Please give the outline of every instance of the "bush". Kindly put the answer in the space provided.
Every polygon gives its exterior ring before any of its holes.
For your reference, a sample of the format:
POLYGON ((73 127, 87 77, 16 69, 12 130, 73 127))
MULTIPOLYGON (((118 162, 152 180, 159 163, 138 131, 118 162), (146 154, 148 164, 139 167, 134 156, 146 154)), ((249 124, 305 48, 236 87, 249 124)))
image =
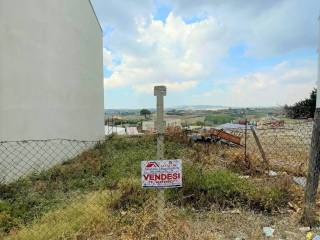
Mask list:
POLYGON ((245 179, 241 179, 235 174, 226 170, 211 170, 203 171, 200 167, 189 164, 184 164, 183 169, 183 187, 180 189, 171 189, 166 191, 166 193, 168 200, 179 205, 185 205, 197 208, 210 208, 214 204, 215 204, 222 208, 233 207, 247 206, 252 209, 262 211, 266 211, 270 212, 276 210, 280 207, 285 206, 290 199, 290 195, 287 189, 271 186, 258 186, 245 179))

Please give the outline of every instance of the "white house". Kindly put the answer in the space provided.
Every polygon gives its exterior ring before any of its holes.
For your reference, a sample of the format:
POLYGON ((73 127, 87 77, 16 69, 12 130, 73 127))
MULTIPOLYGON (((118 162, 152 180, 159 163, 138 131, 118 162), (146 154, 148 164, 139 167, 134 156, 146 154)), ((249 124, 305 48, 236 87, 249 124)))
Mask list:
MULTIPOLYGON (((182 127, 181 120, 182 119, 178 119, 168 118, 166 120, 165 118, 166 127, 180 127, 180 128, 182 127)), ((142 124, 142 130, 145 131, 155 131, 154 121, 143 121, 142 124)))
MULTIPOLYGON (((102 31, 90 1, 86 0, 0 0, 0 141, 17 141, 33 139, 40 140, 57 138, 95 141, 104 138, 103 74, 103 38, 102 31)), ((32 159, 36 162, 42 160, 32 159)), ((4 161, 0 157, 0 163, 4 161)))

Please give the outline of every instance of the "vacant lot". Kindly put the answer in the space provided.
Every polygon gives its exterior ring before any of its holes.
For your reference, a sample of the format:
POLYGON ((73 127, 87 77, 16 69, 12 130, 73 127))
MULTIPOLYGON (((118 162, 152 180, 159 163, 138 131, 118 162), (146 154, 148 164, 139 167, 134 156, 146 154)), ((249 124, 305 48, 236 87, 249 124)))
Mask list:
POLYGON ((210 147, 200 144, 191 144, 176 136, 167 137, 165 155, 167 159, 181 158, 183 162, 183 188, 165 191, 166 200, 165 219, 160 226, 157 216, 157 199, 155 190, 145 190, 140 187, 140 161, 155 158, 156 148, 155 136, 125 137, 114 136, 103 144, 47 171, 38 172, 10 184, 0 186, 0 236, 5 239, 233 239, 237 237, 247 239, 265 239, 261 228, 269 226, 275 228, 274 239, 304 239, 305 233, 300 232, 298 222, 301 208, 302 190, 293 184, 291 177, 286 174, 280 174, 275 177, 255 173, 251 176, 245 177, 253 169, 247 168, 240 158, 229 158, 227 153, 218 155, 214 144, 210 147))

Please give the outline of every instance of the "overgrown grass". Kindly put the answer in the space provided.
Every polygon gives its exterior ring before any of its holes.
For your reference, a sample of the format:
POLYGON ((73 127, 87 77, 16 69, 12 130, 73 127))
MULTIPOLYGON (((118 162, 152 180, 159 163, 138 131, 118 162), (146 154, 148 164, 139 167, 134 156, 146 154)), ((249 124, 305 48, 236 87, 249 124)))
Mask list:
MULTIPOLYGON (((155 159, 156 151, 156 140, 154 136, 133 137, 131 138, 114 136, 102 145, 97 146, 93 149, 84 153, 77 157, 43 172, 33 174, 27 177, 6 185, 0 185, 0 232, 9 232, 12 228, 29 223, 35 219, 40 217, 45 213, 58 207, 63 206, 71 200, 78 196, 94 191, 117 188, 118 183, 124 179, 138 177, 140 176, 140 163, 142 160, 155 159)), ((166 145, 166 151, 165 156, 168 158, 176 158, 183 152, 183 146, 169 141, 166 145)))
POLYGON ((276 210, 286 205, 291 198, 290 190, 287 187, 287 185, 273 186, 263 186, 255 184, 246 179, 242 179, 235 174, 227 170, 204 170, 199 166, 189 163, 184 165, 183 174, 184 172, 183 183, 183 187, 180 189, 167 190, 167 196, 169 200, 179 205, 190 206, 203 209, 209 209, 214 205, 220 208, 235 207, 245 206, 255 210, 271 212, 276 210))
MULTIPOLYGON (((57 239, 73 237, 80 232, 82 234, 88 230, 88 225, 93 229, 111 219, 122 211, 130 211, 135 208, 135 212, 143 211, 146 202, 152 202, 155 198, 155 191, 142 189, 140 181, 140 161, 155 159, 156 151, 156 140, 154 136, 125 137, 114 136, 103 144, 96 147, 67 162, 40 173, 36 173, 30 176, 6 185, 0 185, 0 237, 11 232, 10 236, 17 236, 9 239, 57 239), (107 191, 119 194, 114 198, 110 198, 103 194, 107 191), (101 193, 108 202, 98 200, 101 193), (44 236, 52 232, 61 238, 50 236, 44 236), (31 234, 40 236, 36 238, 29 238, 31 234), (55 226, 54 231, 50 228, 50 224, 55 226), (94 218, 97 211, 99 214, 94 218)), ((241 179, 235 174, 226 170, 207 170, 202 168, 199 162, 192 159, 185 160, 188 145, 176 143, 172 139, 166 142, 165 153, 165 158, 170 159, 183 158, 183 188, 166 191, 167 201, 177 206, 188 206, 203 209, 209 209, 213 204, 220 208, 245 206, 257 210, 270 212, 284 206, 290 198, 289 189, 279 186, 264 186, 258 185, 245 179, 241 179)), ((119 224, 113 221, 112 225, 119 224)))
POLYGON ((92 233, 100 227, 103 228, 103 232, 111 231, 114 226, 111 212, 108 207, 111 202, 118 197, 117 193, 112 195, 108 190, 103 192, 94 192, 85 196, 83 199, 74 201, 68 206, 64 208, 59 208, 49 212, 46 215, 35 221, 33 225, 23 227, 20 231, 15 234, 13 234, 6 239, 10 240, 32 240, 59 239, 88 239, 92 233))

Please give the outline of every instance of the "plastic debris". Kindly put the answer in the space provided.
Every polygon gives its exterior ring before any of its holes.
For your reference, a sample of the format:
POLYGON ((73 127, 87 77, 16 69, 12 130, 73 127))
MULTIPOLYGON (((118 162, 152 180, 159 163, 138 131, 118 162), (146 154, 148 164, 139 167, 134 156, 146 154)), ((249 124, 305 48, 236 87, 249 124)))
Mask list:
POLYGON ((263 227, 263 231, 266 237, 272 237, 275 230, 276 229, 274 229, 270 227, 263 227))
POLYGON ((276 176, 279 174, 277 172, 270 170, 268 173, 269 176, 272 177, 276 176))
POLYGON ((318 235, 317 235, 311 240, 320 240, 320 236, 318 235))
POLYGON ((242 176, 239 176, 240 179, 247 179, 251 177, 247 175, 246 175, 242 176))
POLYGON ((298 229, 302 232, 307 232, 311 230, 310 227, 301 227, 298 229))
POLYGON ((306 240, 312 240, 313 236, 313 233, 312 232, 308 232, 306 235, 306 240))
POLYGON ((293 181, 297 184, 304 188, 305 188, 306 184, 306 178, 304 177, 293 177, 293 181))

